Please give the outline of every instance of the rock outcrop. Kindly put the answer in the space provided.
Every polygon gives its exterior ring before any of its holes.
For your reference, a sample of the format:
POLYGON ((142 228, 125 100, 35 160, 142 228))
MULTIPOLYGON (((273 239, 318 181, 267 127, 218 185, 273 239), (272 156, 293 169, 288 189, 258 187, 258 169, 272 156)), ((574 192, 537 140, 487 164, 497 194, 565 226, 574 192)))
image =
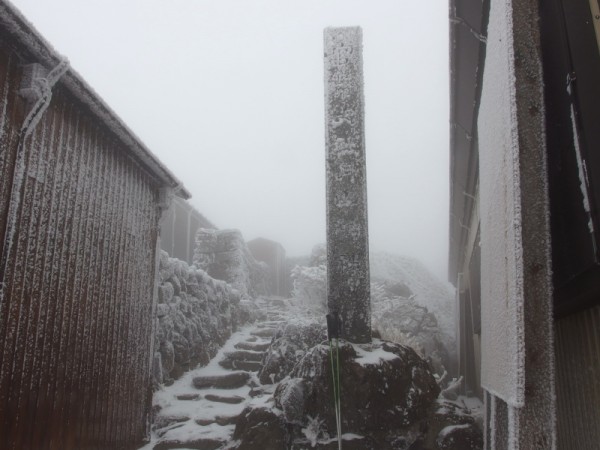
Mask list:
MULTIPOLYGON (((344 448, 371 448, 380 450, 400 448, 395 443, 399 435, 413 443, 422 434, 421 426, 426 419, 440 391, 438 386, 426 363, 412 348, 384 341, 375 340, 368 347, 341 343, 339 348, 341 393, 342 427, 344 435, 344 448)), ((328 345, 319 344, 309 349, 295 366, 288 377, 279 383, 274 394, 274 407, 271 421, 263 421, 263 434, 279 433, 288 436, 289 448, 329 448, 337 432, 332 387, 332 368, 328 345)), ((243 448, 255 449, 246 442, 240 429, 243 448)), ((259 434, 260 424, 252 424, 254 436, 259 434)), ((240 423, 248 423, 253 413, 247 410, 248 421, 240 423)))
POLYGON ((371 286, 372 298, 372 317, 373 325, 384 339, 409 345, 430 363, 431 367, 436 375, 442 376, 446 370, 450 372, 454 365, 448 347, 450 340, 440 330, 436 316, 425 307, 417 303, 406 286, 401 283, 391 283, 373 282, 371 286), (400 291, 405 295, 398 295, 400 291))
POLYGON ((326 328, 324 324, 313 323, 296 320, 282 325, 278 328, 273 337, 272 342, 262 363, 262 367, 259 373, 259 379, 262 384, 272 384, 280 381, 292 372, 293 368, 302 358, 308 350, 327 339, 326 328))

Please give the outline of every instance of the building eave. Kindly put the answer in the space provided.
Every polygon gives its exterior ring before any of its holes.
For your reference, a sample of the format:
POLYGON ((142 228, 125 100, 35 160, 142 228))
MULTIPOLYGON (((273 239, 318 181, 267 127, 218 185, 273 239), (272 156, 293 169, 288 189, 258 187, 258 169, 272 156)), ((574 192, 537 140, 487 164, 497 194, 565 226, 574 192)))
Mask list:
MULTIPOLYGON (((70 93, 89 109, 91 113, 121 141, 128 150, 132 159, 142 166, 164 186, 173 189, 178 197, 189 199, 192 195, 184 188, 181 182, 145 145, 136 135, 100 97, 86 81, 73 68, 69 68, 57 84, 64 86, 70 93)), ((32 58, 32 62, 40 63, 49 70, 58 65, 64 59, 53 47, 15 7, 3 0, 0 3, 0 29, 11 38, 21 52, 32 58)))
POLYGON ((449 281, 455 284, 463 262, 465 245, 470 231, 469 226, 477 188, 478 168, 477 133, 477 117, 480 100, 482 79, 485 57, 487 26, 490 0, 450 0, 449 6, 450 34, 450 138, 449 146, 450 156, 449 259, 449 281))

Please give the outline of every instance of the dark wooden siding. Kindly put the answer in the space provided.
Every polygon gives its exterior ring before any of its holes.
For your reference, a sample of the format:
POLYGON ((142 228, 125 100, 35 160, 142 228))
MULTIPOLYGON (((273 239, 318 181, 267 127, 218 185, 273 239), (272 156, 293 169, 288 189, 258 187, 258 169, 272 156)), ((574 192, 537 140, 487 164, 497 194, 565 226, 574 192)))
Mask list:
POLYGON ((590 449, 597 448, 600 439, 600 306, 597 306, 557 320, 555 329, 557 396, 558 448, 565 450, 590 449))
POLYGON ((33 133, 24 143, 21 158, 17 155, 19 130, 28 105, 17 95, 22 67, 17 54, 4 46, 0 51, 0 144, 0 225, 3 239, 2 256, 4 273, 0 273, 3 286, 0 311, 0 450, 135 449, 147 432, 147 415, 150 404, 150 363, 155 255, 159 216, 157 184, 114 135, 59 84, 54 88, 51 104, 33 133), (7 227, 11 216, 16 218, 14 232, 7 227))

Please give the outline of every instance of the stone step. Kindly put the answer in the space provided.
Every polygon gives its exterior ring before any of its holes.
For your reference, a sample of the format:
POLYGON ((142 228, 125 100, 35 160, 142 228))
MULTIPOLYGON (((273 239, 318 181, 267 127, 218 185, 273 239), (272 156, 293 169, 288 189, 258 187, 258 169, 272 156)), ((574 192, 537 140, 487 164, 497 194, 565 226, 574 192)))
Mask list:
POLYGON ((243 361, 253 361, 258 362, 262 361, 263 357, 264 357, 265 353, 264 351, 260 352, 249 350, 240 350, 236 351, 225 353, 225 358, 234 360, 243 361))
POLYGON ((156 435, 161 438, 167 433, 172 430, 185 426, 187 424, 184 422, 180 423, 173 424, 165 428, 162 428, 155 431, 156 435))
POLYGON ((249 342, 245 341, 247 342, 240 342, 236 344, 235 343, 235 348, 243 350, 259 351, 263 352, 267 350, 270 346, 270 342, 260 343, 253 342, 249 342))
POLYGON ((203 438, 201 439, 195 439, 187 441, 173 440, 164 440, 157 443, 153 448, 153 450, 187 449, 200 450, 215 450, 221 447, 225 442, 220 440, 203 438))
POLYGON ((233 416, 219 416, 219 415, 212 419, 196 419, 196 423, 201 426, 207 426, 215 423, 222 426, 231 425, 236 425, 239 415, 233 416))
POLYGON ((262 363, 259 361, 249 361, 230 359, 227 358, 219 362, 220 366, 227 369, 241 370, 251 372, 255 372, 259 371, 262 367, 262 363))
POLYGON ((199 400, 200 398, 200 394, 195 393, 191 393, 189 394, 184 394, 176 395, 176 398, 179 400, 186 401, 190 401, 199 400))
POLYGON ((277 313, 269 313, 267 316, 269 320, 274 321, 278 321, 283 322, 287 321, 287 319, 284 315, 277 313))
POLYGON ((223 396, 212 394, 207 394, 204 398, 209 401, 221 403, 233 404, 237 404, 242 403, 245 399, 244 397, 238 396, 237 395, 233 396, 223 396))
POLYGON ((158 415, 154 421, 154 429, 161 429, 169 427, 177 423, 187 422, 190 418, 184 415, 158 415))
POLYGON ((209 376, 202 376, 193 378, 193 386, 198 389, 209 388, 235 389, 244 386, 250 378, 250 373, 245 371, 239 371, 221 375, 209 376))
POLYGON ((251 335, 264 338, 268 338, 272 337, 275 333, 275 329, 271 328, 260 328, 255 330, 250 333, 251 335))

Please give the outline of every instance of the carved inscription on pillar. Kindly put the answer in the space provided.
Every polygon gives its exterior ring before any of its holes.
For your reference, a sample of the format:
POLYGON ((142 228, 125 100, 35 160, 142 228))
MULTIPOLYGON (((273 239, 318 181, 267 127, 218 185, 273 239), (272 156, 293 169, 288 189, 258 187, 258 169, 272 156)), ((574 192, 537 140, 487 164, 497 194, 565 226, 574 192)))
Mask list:
POLYGON ((327 262, 328 274, 327 285, 328 307, 330 312, 335 311, 339 314, 342 324, 341 337, 354 343, 366 343, 371 341, 371 319, 366 180, 364 125, 364 106, 362 56, 362 31, 359 27, 325 28, 324 35, 326 135, 327 215, 327 262))

